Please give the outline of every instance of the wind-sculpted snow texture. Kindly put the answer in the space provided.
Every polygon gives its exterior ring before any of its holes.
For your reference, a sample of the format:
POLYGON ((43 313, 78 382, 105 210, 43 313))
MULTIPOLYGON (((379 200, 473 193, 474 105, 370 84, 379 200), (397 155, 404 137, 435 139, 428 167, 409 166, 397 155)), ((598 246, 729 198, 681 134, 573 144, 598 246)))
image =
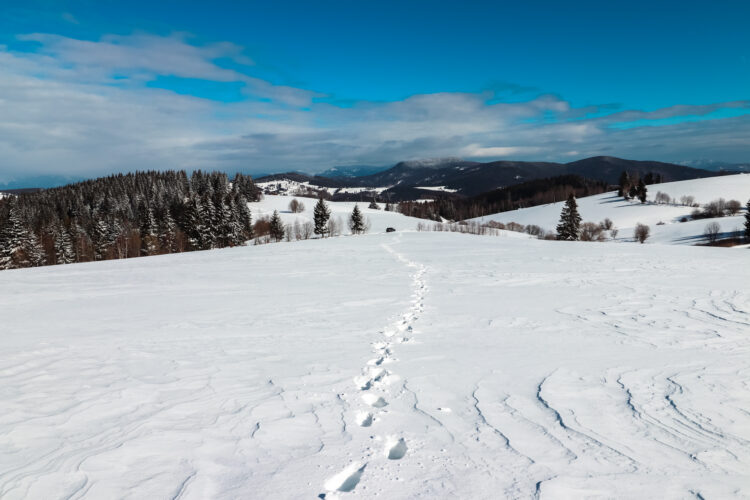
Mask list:
POLYGON ((0 285, 0 498, 21 498, 416 498, 748 498, 750 494, 750 272, 745 251, 677 246, 603 245, 469 236, 452 233, 394 233, 239 248, 150 258, 2 272, 0 285))

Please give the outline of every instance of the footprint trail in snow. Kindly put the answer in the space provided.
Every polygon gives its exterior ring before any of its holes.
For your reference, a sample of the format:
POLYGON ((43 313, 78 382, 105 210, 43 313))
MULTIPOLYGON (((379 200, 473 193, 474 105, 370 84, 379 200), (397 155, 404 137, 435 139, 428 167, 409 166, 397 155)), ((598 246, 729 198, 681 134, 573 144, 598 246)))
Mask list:
MULTIPOLYGON (((327 492, 319 495, 320 498, 334 498, 337 492, 345 493, 353 491, 365 472, 365 468, 374 460, 383 460, 387 462, 402 460, 407 454, 409 448, 405 438, 399 434, 377 435, 378 423, 391 412, 398 411, 391 408, 391 401, 400 397, 403 392, 395 390, 393 384, 400 379, 394 367, 398 360, 395 356, 394 346, 409 342, 414 331, 414 324, 424 309, 424 301, 427 288, 424 277, 427 267, 410 260, 387 245, 381 246, 406 266, 415 270, 412 275, 412 299, 410 307, 379 332, 381 338, 372 343, 374 357, 365 363, 360 376, 354 378, 354 384, 358 393, 361 407, 354 415, 354 423, 361 428, 371 428, 375 434, 369 435, 369 439, 382 443, 377 451, 371 446, 365 446, 366 450, 358 461, 352 461, 339 472, 326 480, 324 486, 327 492)), ((388 467, 388 462, 382 467, 388 467)))

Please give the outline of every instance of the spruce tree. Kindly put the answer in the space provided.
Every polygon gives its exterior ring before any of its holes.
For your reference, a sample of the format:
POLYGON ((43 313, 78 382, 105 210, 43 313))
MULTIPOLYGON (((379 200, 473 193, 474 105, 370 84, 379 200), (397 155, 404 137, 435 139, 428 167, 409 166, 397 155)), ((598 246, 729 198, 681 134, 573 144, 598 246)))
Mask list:
POLYGON ((380 208, 377 203, 375 199, 373 198, 368 207, 370 209, 372 209, 379 210, 380 208))
POLYGON ((58 220, 53 230, 55 257, 55 262, 58 264, 67 264, 75 262, 75 256, 73 243, 70 234, 63 224, 58 220))
POLYGON ((164 208, 159 218, 160 219, 159 226, 159 234, 158 238, 162 249, 167 252, 173 253, 178 251, 176 237, 176 230, 177 228, 176 223, 168 208, 164 208))
POLYGON ((279 241, 283 240, 285 232, 284 224, 283 224, 277 210, 274 210, 273 214, 270 221, 269 233, 271 238, 278 242, 279 241))
POLYGON ((252 219, 252 215, 250 210, 247 205, 247 200, 240 194, 236 196, 234 201, 239 220, 242 225, 246 239, 252 239, 254 235, 252 219))
POLYGON ((216 243, 216 226, 214 225, 216 221, 216 209, 210 196, 206 193, 201 199, 198 206, 199 210, 200 222, 199 228, 200 232, 200 249, 211 249, 215 247, 216 243))
POLYGON ((619 184, 618 195, 619 196, 627 197, 631 184, 629 176, 627 172, 623 171, 620 176, 619 180, 619 184))
POLYGON ((356 203, 355 206, 350 216, 349 221, 349 227, 353 235, 354 234, 359 234, 363 233, 365 228, 364 219, 356 203))
POLYGON ((203 248, 202 244, 203 236, 205 231, 203 225, 200 203, 196 196, 192 196, 188 201, 183 214, 182 224, 187 238, 188 244, 191 250, 199 250, 203 248))
POLYGON ((158 229, 156 219, 152 208, 145 201, 141 200, 138 208, 139 226, 141 238, 141 255, 154 255, 158 253, 158 240, 157 235, 158 229))
POLYGON ((744 226, 745 224, 745 237, 748 242, 750 242, 750 200, 748 200, 746 207, 745 221, 744 226))
POLYGON ((571 193, 568 198, 561 212, 560 222, 557 227, 557 240, 576 241, 579 239, 581 219, 577 209, 577 204, 573 193, 571 193))
POLYGON ((646 184, 643 179, 640 179, 637 186, 637 196, 641 203, 645 203, 647 198, 647 189, 646 184))
POLYGON ((15 201, 10 205, 8 218, 0 231, 0 269, 12 269, 42 265, 44 261, 43 250, 35 234, 27 229, 15 201))
POLYGON ((328 233, 328 229, 327 224, 330 217, 330 210, 321 196, 314 208, 314 233, 323 237, 328 233))

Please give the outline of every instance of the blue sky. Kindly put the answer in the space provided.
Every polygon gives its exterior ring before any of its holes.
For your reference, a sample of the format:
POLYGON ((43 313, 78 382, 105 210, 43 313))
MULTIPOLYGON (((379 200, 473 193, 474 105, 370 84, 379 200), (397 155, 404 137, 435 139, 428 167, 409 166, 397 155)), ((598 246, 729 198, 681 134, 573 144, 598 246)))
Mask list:
POLYGON ((263 172, 295 169, 313 171, 344 164, 390 164, 403 159, 448 155, 480 160, 529 159, 565 161, 595 154, 672 161, 706 158, 724 161, 750 161, 750 5, 746 2, 421 2, 194 2, 28 1, 0 5, 0 104, 0 181, 23 175, 86 175, 139 168, 211 168, 263 172))

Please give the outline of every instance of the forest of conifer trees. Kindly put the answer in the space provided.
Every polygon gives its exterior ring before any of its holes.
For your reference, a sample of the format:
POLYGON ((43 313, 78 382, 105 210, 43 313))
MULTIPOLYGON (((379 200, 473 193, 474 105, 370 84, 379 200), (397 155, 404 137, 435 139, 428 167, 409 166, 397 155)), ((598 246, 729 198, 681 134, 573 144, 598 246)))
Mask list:
POLYGON ((6 269, 155 255, 241 245, 253 236, 252 220, 246 202, 260 200, 261 193, 250 177, 238 173, 230 184, 225 173, 194 171, 190 177, 183 171, 151 171, 117 175, 0 199, 0 269, 6 269))

